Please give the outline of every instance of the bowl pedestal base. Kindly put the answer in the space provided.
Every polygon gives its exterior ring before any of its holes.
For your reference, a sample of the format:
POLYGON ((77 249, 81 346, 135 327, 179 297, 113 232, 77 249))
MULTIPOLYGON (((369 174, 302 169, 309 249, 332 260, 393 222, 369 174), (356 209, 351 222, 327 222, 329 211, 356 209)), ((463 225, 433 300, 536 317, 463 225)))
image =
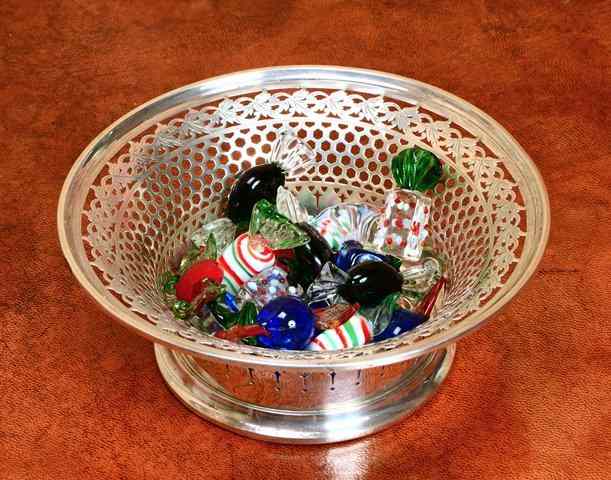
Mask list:
MULTIPOLYGON (((338 442, 366 436, 389 426, 412 413, 434 394, 449 372, 455 354, 455 345, 450 345, 406 363, 407 367, 389 381, 381 383, 377 380, 379 386, 360 396, 357 391, 349 400, 338 402, 326 402, 324 396, 317 396, 319 403, 297 409, 293 406, 289 408, 263 400, 259 402, 244 397, 240 398, 224 388, 209 368, 203 367, 201 361, 187 354, 156 344, 155 352, 158 365, 164 379, 173 393, 190 409, 204 418, 222 427, 253 438, 282 443, 320 444, 338 442)), ((247 369, 250 380, 251 391, 263 389, 254 383, 257 366, 247 369)), ((306 387, 307 373, 291 373, 303 381, 303 399, 310 392, 306 387)), ((375 367, 362 372, 374 371, 376 380, 384 375, 383 367, 375 367)), ((283 395, 282 383, 277 383, 275 387, 279 398, 283 395)), ((332 379, 341 378, 342 372, 330 372, 332 379)), ((277 381, 280 377, 280 372, 274 372, 277 381)), ((229 373, 233 367, 224 365, 229 373)), ((342 387, 338 381, 337 390, 342 387)))

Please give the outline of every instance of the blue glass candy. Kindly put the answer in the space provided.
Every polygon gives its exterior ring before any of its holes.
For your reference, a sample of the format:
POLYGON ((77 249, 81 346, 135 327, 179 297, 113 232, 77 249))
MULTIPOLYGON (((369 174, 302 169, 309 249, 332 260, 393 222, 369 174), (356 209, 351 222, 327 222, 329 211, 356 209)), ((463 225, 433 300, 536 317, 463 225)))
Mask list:
POLYGON ((235 296, 229 292, 225 292, 223 296, 223 298, 225 305, 227 305, 232 312, 238 312, 240 309, 237 303, 237 300, 235 296))
POLYGON ((262 308, 257 317, 257 323, 268 330, 269 335, 256 337, 260 346, 277 349, 299 350, 306 348, 314 334, 315 325, 313 314, 306 304, 296 297, 287 296, 276 298, 268 303, 262 308))
POLYGON ((347 271, 354 266, 367 261, 382 261, 390 264, 396 267, 396 263, 391 256, 380 253, 364 249, 362 244, 360 242, 353 240, 345 241, 335 256, 334 261, 335 265, 344 271, 347 271))
POLYGON ((394 311, 387 327, 381 332, 374 337, 374 342, 382 341, 391 338, 395 337, 403 333, 413 329, 427 320, 427 316, 418 313, 403 309, 398 309, 394 311))

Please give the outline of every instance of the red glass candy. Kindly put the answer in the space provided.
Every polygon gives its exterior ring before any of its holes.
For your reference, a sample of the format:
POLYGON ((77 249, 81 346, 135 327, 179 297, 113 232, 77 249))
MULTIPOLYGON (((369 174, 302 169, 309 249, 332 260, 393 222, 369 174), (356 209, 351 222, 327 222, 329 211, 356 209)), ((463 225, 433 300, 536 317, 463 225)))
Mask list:
POLYGON ((416 307, 415 312, 421 314, 427 318, 429 317, 440 293, 442 289, 445 285, 447 281, 444 277, 441 277, 433 286, 427 294, 416 307))
POLYGON ((218 338, 227 340, 235 342, 239 342, 241 339, 249 337, 262 336, 260 335, 266 336, 270 334, 265 328, 260 325, 254 325, 236 325, 232 327, 227 330, 218 331, 213 335, 218 338))
POLYGON ((221 284, 223 277, 223 272, 214 260, 203 260, 192 265, 181 277, 176 286, 176 295, 177 299, 190 302, 198 295, 212 282, 217 285, 221 284))
POLYGON ((313 313, 315 317, 315 324, 317 329, 322 331, 339 327, 353 316, 361 306, 357 303, 355 304, 336 304, 330 307, 314 309, 313 313))

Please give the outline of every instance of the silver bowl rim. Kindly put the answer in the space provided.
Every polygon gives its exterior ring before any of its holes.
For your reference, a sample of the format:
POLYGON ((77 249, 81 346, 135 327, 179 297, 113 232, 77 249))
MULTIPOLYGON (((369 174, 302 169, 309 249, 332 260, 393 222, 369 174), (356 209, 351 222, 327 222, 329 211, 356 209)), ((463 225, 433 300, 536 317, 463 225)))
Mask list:
POLYGON ((550 229, 550 207, 548 194, 540 172, 530 157, 509 132, 490 116, 468 102, 446 91, 423 82, 391 73, 368 69, 325 65, 288 65, 244 70, 213 77, 183 86, 156 97, 131 110, 114 122, 93 139, 76 160, 64 182, 58 202, 57 219, 59 239, 62 251, 74 275, 81 285, 103 310, 124 325, 152 341, 196 356, 213 358, 230 363, 241 363, 281 368, 340 369, 369 368, 403 361, 423 355, 452 343, 479 327, 508 303, 528 281, 536 270, 546 248, 550 229), (519 154, 522 164, 526 167, 541 202, 540 235, 529 263, 518 278, 513 279, 515 272, 511 273, 508 281, 513 280, 504 294, 495 293, 493 299, 480 308, 446 330, 408 345, 385 351, 349 358, 338 358, 329 360, 309 358, 306 354, 301 358, 294 358, 295 352, 290 352, 293 358, 274 358, 249 354, 207 346, 163 330, 126 308, 119 312, 104 295, 99 294, 88 280, 69 243, 68 210, 69 192, 78 174, 88 162, 110 144, 114 132, 120 130, 120 126, 133 123, 134 118, 173 98, 178 102, 170 106, 185 105, 179 101, 185 92, 195 90, 211 94, 222 92, 221 85, 248 85, 265 77, 308 81, 327 80, 363 85, 369 83, 374 89, 384 85, 389 88, 404 89, 409 85, 429 92, 438 102, 442 99, 445 106, 458 111, 476 125, 486 125, 486 129, 494 131, 494 138, 500 140, 519 154))

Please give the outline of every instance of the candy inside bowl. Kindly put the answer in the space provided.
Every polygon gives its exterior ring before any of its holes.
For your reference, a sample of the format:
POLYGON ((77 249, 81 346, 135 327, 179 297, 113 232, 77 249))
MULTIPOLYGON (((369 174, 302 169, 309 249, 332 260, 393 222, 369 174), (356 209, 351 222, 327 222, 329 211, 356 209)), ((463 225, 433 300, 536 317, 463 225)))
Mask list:
MULTIPOLYGON (((171 92, 133 111, 103 132, 81 155, 66 181, 58 209, 61 246, 78 280, 110 314, 154 342, 160 370, 172 390, 188 407, 214 422, 244 434, 275 441, 313 443, 340 441, 372 433, 404 417, 427 399, 449 372, 456 339, 478 326, 511 299, 533 272, 543 252, 549 227, 549 210, 546 193, 538 172, 524 151, 496 122, 462 100, 418 82, 378 72, 328 67, 288 67, 245 72, 212 79, 171 92), (167 272, 176 271, 203 226, 233 216, 214 242, 233 242, 247 231, 269 238, 292 227, 263 221, 253 227, 244 223, 255 207, 271 218, 269 207, 244 196, 232 204, 229 191, 252 170, 274 157, 294 166, 312 160, 309 168, 291 168, 275 186, 278 194, 271 206, 298 224, 310 222, 318 227, 329 219, 346 227, 340 238, 328 237, 336 256, 346 240, 369 242, 380 247, 375 253, 418 265, 401 281, 409 283, 414 298, 405 298, 404 311, 415 311, 431 288, 427 269, 443 264, 443 296, 438 296, 425 320, 409 329, 354 348, 294 350, 267 348, 233 341, 202 314, 202 325, 192 323, 189 309, 168 308, 167 272), (410 168, 393 165, 392 159, 406 152, 428 151, 442 161, 441 182, 406 196, 398 192, 397 175, 410 183, 410 168), (394 222, 379 223, 386 211, 393 218, 395 205, 404 205, 412 236, 408 239, 396 235, 394 222), (414 217, 429 215, 427 229, 415 228, 414 217), (375 219, 367 211, 376 211, 383 216, 375 219)), ((375 315, 382 302, 373 295, 356 298, 338 292, 351 306, 325 313, 326 327, 359 316, 349 310, 358 299, 370 304, 362 315, 375 315)), ((220 276, 213 266, 205 263, 198 267, 210 283, 183 282, 180 295, 213 295, 220 276)), ((225 261, 234 263, 250 251, 261 265, 273 266, 256 241, 246 238, 225 261)), ((283 294, 293 297, 309 293, 299 281, 293 283, 283 294)), ((245 325, 266 306, 255 303, 243 316, 245 325)), ((363 253, 352 249, 341 260, 349 263, 363 253)), ((313 252, 306 249, 298 258, 307 264, 313 252)), ((243 289, 225 282, 235 296, 243 289)), ((279 179, 280 173, 271 171, 268 178, 279 179)), ((326 275, 343 275, 329 267, 326 275)), ((271 325, 261 322, 268 335, 271 325)))

